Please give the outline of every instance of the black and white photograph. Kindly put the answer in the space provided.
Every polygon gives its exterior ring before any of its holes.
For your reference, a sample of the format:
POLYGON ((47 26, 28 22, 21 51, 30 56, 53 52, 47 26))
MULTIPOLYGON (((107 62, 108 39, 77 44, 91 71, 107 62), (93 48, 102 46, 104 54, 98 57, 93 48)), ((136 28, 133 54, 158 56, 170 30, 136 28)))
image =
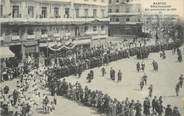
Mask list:
POLYGON ((184 64, 183 60, 184 54, 184 0, 0 0, 0 116, 184 116, 184 64))

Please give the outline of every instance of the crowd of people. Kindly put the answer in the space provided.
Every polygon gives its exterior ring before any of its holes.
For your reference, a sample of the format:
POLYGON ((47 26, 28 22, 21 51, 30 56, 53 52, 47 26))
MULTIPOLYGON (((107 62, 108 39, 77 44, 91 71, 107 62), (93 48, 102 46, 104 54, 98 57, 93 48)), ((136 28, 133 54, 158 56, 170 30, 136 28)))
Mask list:
POLYGON ((2 71, 0 79, 0 82, 4 81, 11 80, 18 77, 21 73, 22 71, 23 73, 23 69, 19 67, 14 67, 12 68, 5 68, 2 70, 0 71, 2 71))
MULTIPOLYGON (((123 45, 121 48, 107 47, 101 46, 88 49, 85 50, 82 54, 78 55, 77 56, 76 58, 72 57, 73 58, 64 57, 66 58, 59 58, 59 66, 57 66, 48 70, 48 74, 56 76, 60 75, 62 75, 57 78, 62 78, 71 75, 77 75, 80 77, 81 74, 84 70, 96 67, 99 67, 103 65, 103 64, 107 64, 113 61, 120 60, 118 59, 128 58, 131 56, 137 56, 138 59, 143 59, 148 57, 149 55, 149 53, 162 51, 163 52, 161 56, 165 57, 165 50, 170 50, 175 48, 175 49, 179 47, 179 43, 172 43, 157 45, 142 45, 140 46, 136 45, 132 46, 133 42, 129 42, 125 50, 123 45), (131 46, 128 45, 130 44, 131 46)), ((154 62, 153 63, 156 69, 157 64, 158 63, 154 62)))
MULTIPOLYGON (((4 72, 6 72, 1 79, 1 81, 5 81, 19 77, 16 86, 13 90, 7 85, 0 88, 0 113, 4 116, 31 116, 33 113, 33 109, 37 109, 40 107, 42 108, 43 112, 47 113, 55 109, 55 106, 57 102, 55 98, 51 100, 44 94, 42 94, 38 91, 40 87, 48 87, 50 91, 52 96, 58 95, 60 96, 64 96, 69 99, 82 103, 86 106, 93 107, 100 113, 104 113, 108 116, 142 116, 142 114, 148 116, 153 115, 157 115, 162 116, 163 113, 166 116, 181 116, 180 112, 179 112, 177 107, 171 108, 171 105, 166 105, 168 106, 164 108, 162 98, 160 96, 158 100, 156 96, 151 101, 152 95, 153 85, 149 85, 149 96, 145 98, 144 102, 142 104, 138 99, 135 103, 135 100, 129 100, 127 97, 124 101, 119 101, 116 99, 112 99, 109 95, 105 94, 101 91, 88 89, 87 85, 84 89, 77 81, 73 86, 71 83, 65 81, 65 78, 61 83, 60 78, 68 76, 72 74, 77 75, 80 77, 82 72, 87 69, 98 67, 102 66, 104 64, 124 58, 128 58, 131 56, 137 56, 138 59, 143 59, 148 57, 149 53, 154 52, 162 51, 161 57, 165 58, 165 50, 178 48, 178 43, 171 43, 171 44, 143 46, 139 46, 129 47, 125 49, 122 48, 118 49, 114 49, 113 47, 105 48, 102 46, 94 48, 87 49, 83 54, 79 55, 76 59, 72 58, 59 58, 59 67, 50 68, 46 69, 45 76, 42 71, 30 71, 26 66, 22 67, 7 68, 4 72)), ((176 95, 178 96, 183 84, 183 76, 180 76, 179 81, 176 86, 176 95)), ((140 63, 138 62, 136 66, 138 72, 145 70, 145 66, 144 62, 140 63)), ((147 84, 147 75, 145 74, 142 79, 140 83, 140 88, 142 91, 143 86, 147 84)), ((86 78, 90 84, 94 77, 94 73, 92 69, 86 78)), ((114 69, 112 67, 110 71, 110 76, 111 80, 115 81, 116 74, 114 69)), ((177 50, 178 59, 179 63, 182 59, 181 51, 179 48, 175 50, 177 50)), ((154 71, 158 71, 158 64, 155 60, 152 63, 154 71)), ((117 80, 120 81, 122 80, 122 72, 119 70, 117 74, 117 80)), ((102 76, 105 76, 106 72, 105 68, 102 67, 102 76)))
POLYGON ((103 113, 107 115, 108 116, 144 116, 142 115, 148 116, 152 115, 153 116, 163 116, 161 115, 168 116, 181 116, 181 115, 177 107, 174 106, 173 109, 169 103, 166 108, 165 105, 164 107, 162 97, 161 95, 158 99, 156 95, 152 100, 150 96, 145 98, 142 104, 141 101, 137 100, 130 100, 128 97, 124 100, 120 101, 116 99, 111 98, 108 94, 104 94, 102 91, 94 90, 91 89, 86 86, 83 88, 79 82, 77 82, 74 84, 72 84, 64 79, 61 81, 50 81, 50 90, 53 95, 57 94, 58 96, 62 96, 66 97, 66 98, 77 102, 86 106, 95 108, 96 109, 98 113, 103 113))
POLYGON ((45 100, 47 97, 45 93, 40 91, 41 90, 45 91, 42 89, 46 87, 47 80, 42 70, 36 71, 35 70, 25 74, 22 73, 22 74, 18 76, 16 80, 17 80, 13 88, 9 85, 0 86, 0 115, 3 116, 32 116, 34 112, 40 109, 44 112, 48 112, 52 111, 53 108, 54 110, 55 105, 53 101, 52 102, 48 102, 45 100))

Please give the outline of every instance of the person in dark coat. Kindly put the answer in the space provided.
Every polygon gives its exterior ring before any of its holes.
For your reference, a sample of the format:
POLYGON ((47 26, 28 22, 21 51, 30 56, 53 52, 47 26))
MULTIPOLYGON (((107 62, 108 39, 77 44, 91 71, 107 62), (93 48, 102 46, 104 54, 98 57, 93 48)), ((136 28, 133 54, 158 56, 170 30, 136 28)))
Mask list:
POLYGON ((162 58, 165 59, 166 57, 165 51, 163 49, 162 51, 162 56, 163 54, 162 58))
POLYGON ((88 80, 88 83, 90 83, 92 79, 90 74, 89 72, 86 79, 88 80))
POLYGON ((167 108, 165 110, 165 116, 172 116, 172 112, 171 105, 167 105, 167 108))
POLYGON ((183 74, 181 74, 179 78, 179 83, 181 89, 183 85, 183 81, 184 79, 183 74))
POLYGON ((151 84, 148 89, 149 91, 149 97, 152 97, 153 87, 153 85, 151 84))
POLYGON ((13 98, 14 102, 13 105, 16 105, 18 97, 18 91, 15 89, 13 92, 13 98))
POLYGON ((142 90, 144 86, 144 81, 142 79, 140 82, 140 89, 142 90))
POLYGON ((164 108, 162 104, 160 103, 158 103, 157 108, 157 110, 158 116, 162 116, 163 112, 164 112, 164 108))
POLYGON ((178 61, 181 62, 182 62, 182 55, 179 55, 178 57, 178 61))
POLYGON ((137 71, 138 73, 140 70, 140 65, 139 61, 136 65, 137 71))
POLYGON ((135 109, 136 111, 135 116, 141 116, 142 106, 142 105, 139 101, 138 99, 137 102, 135 105, 135 109))
POLYGON ((154 113, 156 108, 157 102, 157 97, 155 95, 152 101, 152 110, 154 113))
POLYGON ((176 92, 176 96, 179 96, 180 84, 181 83, 177 83, 176 86, 175 90, 176 92))
POLYGON ((104 77, 106 73, 106 71, 104 67, 101 69, 102 73, 103 78, 104 77))
POLYGON ((113 70, 111 66, 110 75, 111 79, 114 80, 115 80, 115 71, 114 68, 113 70))
POLYGON ((181 116, 181 115, 177 107, 174 107, 172 114, 172 116, 181 116))
POLYGON ((9 86, 6 85, 4 88, 4 94, 8 94, 9 92, 9 86))
POLYGON ((92 70, 90 70, 90 76, 92 80, 94 77, 94 71, 92 70))
POLYGON ((146 70, 145 69, 145 65, 144 62, 142 62, 141 67, 142 71, 146 70))
POLYGON ((112 80, 116 81, 115 80, 115 70, 113 68, 112 75, 112 80))
POLYGON ((110 73, 110 78, 112 79, 113 74, 113 70, 111 66, 110 73))
POLYGON ((147 85, 147 80, 148 76, 144 73, 143 77, 142 78, 144 82, 145 85, 147 85))
POLYGON ((158 71, 158 64, 154 59, 152 63, 154 71, 158 71))
POLYGON ((150 107, 150 102, 148 98, 147 97, 144 101, 143 106, 144 108, 143 112, 145 116, 150 116, 150 109, 151 105, 150 107))
POLYGON ((122 79, 122 73, 119 69, 118 74, 118 81, 121 81, 122 79))

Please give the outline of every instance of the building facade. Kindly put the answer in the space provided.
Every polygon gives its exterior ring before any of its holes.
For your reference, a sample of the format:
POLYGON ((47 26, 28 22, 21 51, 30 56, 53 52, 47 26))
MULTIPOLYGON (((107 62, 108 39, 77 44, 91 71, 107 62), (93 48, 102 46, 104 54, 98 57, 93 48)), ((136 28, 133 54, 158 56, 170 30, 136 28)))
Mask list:
POLYGON ((158 38, 161 38, 168 39, 168 35, 172 35, 171 32, 173 32, 174 27, 179 21, 179 16, 177 15, 171 14, 155 13, 144 13, 144 15, 142 17, 143 23, 144 21, 142 29, 143 32, 151 34, 152 38, 156 38, 155 37, 157 33, 158 38))
POLYGON ((177 22, 178 24, 179 18, 179 17, 180 16, 171 14, 167 14, 157 13, 159 14, 144 13, 144 15, 142 17, 143 23, 144 21, 143 28, 144 31, 149 30, 154 30, 160 28, 162 28, 175 25, 177 22))
POLYGON ((72 41, 80 41, 86 39, 92 40, 93 39, 102 39, 108 37, 108 20, 107 16, 108 10, 108 5, 106 0, 1 0, 1 4, 0 6, 1 12, 0 16, 1 28, 1 36, 0 34, 1 42, 1 46, 9 46, 10 50, 14 52, 16 57, 23 59, 29 56, 39 56, 43 47, 47 47, 47 45, 56 41, 64 42, 72 39, 72 41))
POLYGON ((138 0, 109 0, 109 15, 110 19, 109 34, 111 36, 117 36, 132 35, 139 35, 137 34, 141 33, 142 27, 141 10, 141 5, 138 0))

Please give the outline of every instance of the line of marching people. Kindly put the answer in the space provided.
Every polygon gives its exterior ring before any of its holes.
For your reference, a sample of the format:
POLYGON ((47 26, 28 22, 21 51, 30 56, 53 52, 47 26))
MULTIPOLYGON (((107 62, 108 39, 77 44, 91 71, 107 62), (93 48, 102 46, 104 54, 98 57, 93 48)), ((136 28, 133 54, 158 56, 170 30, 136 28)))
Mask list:
MULTIPOLYGON (((138 47, 134 47, 123 49, 124 48, 116 49, 112 48, 114 47, 105 48, 102 46, 94 48, 87 49, 84 53, 79 55, 75 58, 59 58, 59 66, 57 67, 51 68, 47 71, 54 74, 55 72, 55 76, 61 75, 57 78, 62 78, 71 75, 78 75, 79 78, 81 74, 84 70, 85 70, 96 67, 99 67, 103 65, 103 64, 107 64, 113 61, 114 61, 125 58, 129 58, 130 56, 134 56, 136 55, 138 59, 143 59, 148 57, 149 53, 162 51, 161 58, 162 56, 164 60, 166 57, 165 50, 170 50, 170 49, 179 47, 178 43, 172 43, 168 44, 160 45, 155 45, 138 47)), ((144 70, 144 64, 139 64, 141 65, 140 67, 138 63, 137 67, 138 71, 141 67, 142 69, 140 70, 144 70)), ((155 67, 156 70, 156 65, 158 66, 155 61, 153 64, 155 67)))
POLYGON ((111 98, 108 94, 104 94, 102 91, 94 90, 91 89, 86 86, 83 88, 79 82, 77 82, 74 84, 72 84, 64 79, 61 81, 57 81, 55 87, 55 89, 49 89, 54 91, 50 92, 52 93, 53 92, 59 96, 63 96, 71 100, 75 101, 80 104, 82 104, 86 106, 95 108, 98 113, 103 113, 107 115, 108 116, 181 116, 181 115, 177 107, 172 107, 171 105, 167 105, 167 107, 164 107, 163 104, 163 100, 161 95, 158 99, 157 99, 156 95, 153 99, 151 99, 148 97, 146 97, 142 103, 138 100, 130 100, 128 97, 124 100, 120 101, 116 99, 111 98))

